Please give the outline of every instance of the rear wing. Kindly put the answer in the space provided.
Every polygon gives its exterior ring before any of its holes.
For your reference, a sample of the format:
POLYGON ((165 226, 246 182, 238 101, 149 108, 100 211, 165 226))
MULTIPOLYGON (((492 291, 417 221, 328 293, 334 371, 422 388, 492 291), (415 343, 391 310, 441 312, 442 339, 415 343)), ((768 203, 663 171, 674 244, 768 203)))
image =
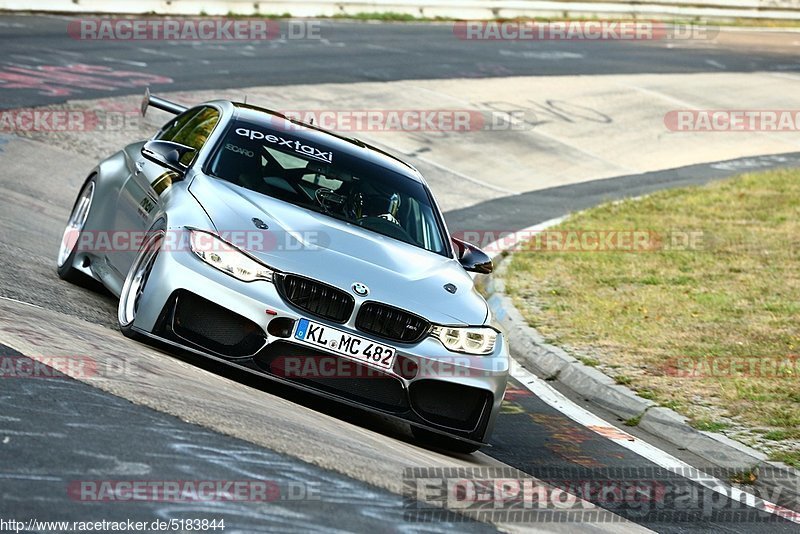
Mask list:
POLYGON ((142 102, 141 109, 142 116, 145 116, 147 109, 152 106, 153 107, 177 115, 182 113, 188 110, 188 108, 179 104, 151 95, 149 88, 147 88, 142 102))

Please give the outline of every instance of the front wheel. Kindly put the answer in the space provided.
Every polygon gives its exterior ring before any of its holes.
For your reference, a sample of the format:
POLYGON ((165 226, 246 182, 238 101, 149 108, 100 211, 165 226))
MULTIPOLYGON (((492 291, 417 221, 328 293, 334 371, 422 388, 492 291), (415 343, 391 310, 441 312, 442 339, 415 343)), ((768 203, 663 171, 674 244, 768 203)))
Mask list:
POLYGON ((421 427, 411 426, 411 430, 413 435, 421 444, 435 448, 457 453, 469 454, 478 451, 481 446, 465 442, 436 433, 421 427))
POLYGON ((127 274, 120 296, 118 307, 118 323, 122 333, 129 337, 136 337, 132 327, 144 293, 145 288, 162 245, 166 231, 160 227, 149 231, 145 240, 127 274))
POLYGON ((86 224, 94 198, 96 187, 96 177, 92 176, 88 179, 76 200, 62 238, 57 259, 57 272, 60 278, 73 283, 80 282, 86 276, 73 266, 78 249, 80 238, 86 224))

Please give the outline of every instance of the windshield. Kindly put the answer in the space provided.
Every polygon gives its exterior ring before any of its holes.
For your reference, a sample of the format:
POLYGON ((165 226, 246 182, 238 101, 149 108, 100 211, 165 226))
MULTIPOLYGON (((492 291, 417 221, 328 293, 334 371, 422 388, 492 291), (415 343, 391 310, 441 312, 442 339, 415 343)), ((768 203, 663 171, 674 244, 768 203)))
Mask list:
POLYGON ((255 192, 356 224, 361 227, 442 255, 447 254, 440 226, 424 185, 412 179, 364 160, 298 139, 284 131, 272 130, 242 121, 236 121, 218 148, 208 169, 210 174, 255 192))

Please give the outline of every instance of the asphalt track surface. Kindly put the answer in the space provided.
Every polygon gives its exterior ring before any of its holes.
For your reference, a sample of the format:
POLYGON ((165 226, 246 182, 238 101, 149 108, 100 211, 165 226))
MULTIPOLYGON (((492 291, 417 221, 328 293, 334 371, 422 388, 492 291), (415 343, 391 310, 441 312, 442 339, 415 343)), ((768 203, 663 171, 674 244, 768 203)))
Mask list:
POLYGON ((784 72, 800 71, 800 61, 792 47, 797 34, 785 36, 786 46, 762 46, 758 40, 736 39, 730 45, 705 39, 661 41, 522 41, 514 42, 464 41, 454 38, 452 24, 368 24, 353 22, 312 21, 310 30, 290 30, 286 20, 281 23, 282 35, 303 32, 316 38, 204 43, 180 41, 86 41, 73 38, 67 32, 71 17, 26 17, 0 16, 0 81, 22 87, 27 83, 41 86, 41 91, 1 91, 0 109, 55 103, 70 98, 96 98, 142 91, 130 82, 151 86, 153 91, 232 88, 275 85, 462 78, 506 76, 539 76, 611 74, 715 72, 722 66, 729 72, 777 71, 784 72), (50 69, 77 64, 89 65, 94 68, 139 73, 122 80, 96 72, 95 81, 75 79, 70 85, 68 76, 50 69))
MULTIPOLYGON (((3 435, 9 439, 2 447, 3 467, 0 478, 3 518, 48 519, 42 508, 58 507, 60 521, 81 521, 103 518, 109 521, 143 521, 182 519, 226 520, 226 531, 257 532, 293 531, 304 532, 349 531, 379 531, 387 522, 397 524, 413 519, 413 509, 406 520, 402 497, 256 446, 141 407, 64 376, 60 378, 36 380, 7 380, 2 391, 3 404, 16 406, 2 417, 3 435), (78 480, 144 480, 157 473, 161 480, 235 481, 254 480, 270 481, 262 495, 254 495, 255 502, 217 502, 198 504, 146 501, 116 505, 81 500, 78 480)), ((437 522, 424 530, 442 532, 455 528, 469 532, 493 531, 488 525, 470 521, 457 523, 437 522)), ((20 353, 0 345, 1 355, 22 357, 20 353)))
MULTIPOLYGON (((221 504, 214 511, 242 531, 279 529, 369 531, 392 525, 395 529, 415 530, 415 524, 402 521, 401 498, 362 483, 136 405, 72 380, 5 380, 0 397, 4 406, 0 450, 1 517, 57 515, 61 519, 85 519, 88 505, 92 514, 110 518, 198 517, 188 506, 140 503, 117 506, 81 503, 78 507, 63 488, 75 478, 135 479, 154 472, 164 479, 207 479, 266 478, 286 487, 293 481, 320 481, 322 499, 269 505, 221 504)), ((322 22, 324 43, 268 43, 244 56, 236 43, 204 47, 182 44, 144 48, 134 43, 114 43, 100 47, 67 38, 64 19, 56 17, 5 17, 0 17, 0 80, 0 108, 12 108, 139 92, 142 88, 127 85, 99 88, 67 84, 63 78, 10 90, 4 73, 81 63, 168 77, 173 81, 153 88, 189 90, 303 83, 492 76, 656 72, 707 72, 709 55, 732 70, 794 70, 792 58, 777 52, 742 53, 734 49, 668 48, 651 43, 605 43, 602 49, 582 43, 544 43, 536 51, 571 52, 571 61, 552 60, 559 55, 527 56, 499 55, 484 44, 471 50, 454 43, 448 25, 374 25, 322 22), (237 66, 234 78, 229 71, 233 53, 237 66), (63 94, 46 94, 51 86, 63 94)), ((613 480, 618 467, 651 474, 654 464, 580 426, 513 383, 509 406, 499 420, 486 455, 543 478, 613 480)), ((494 200, 445 214, 452 229, 521 228, 600 202, 725 177, 753 164, 753 157, 738 164, 705 165, 567 186, 494 200)), ((113 328, 115 303, 103 294, 87 292, 78 303, 63 298, 79 290, 65 287, 52 270, 47 252, 56 248, 62 225, 47 214, 31 213, 25 221, 7 219, 13 210, 6 199, 1 218, 4 254, 0 258, 0 295, 27 301, 113 328), (23 245, 15 240, 20 232, 37 245, 31 252, 34 269, 27 273, 13 259, 23 245)), ((595 502, 658 532, 797 532, 796 526, 770 517, 767 524, 754 517, 671 513, 673 502, 666 502, 664 515, 611 507, 601 499, 595 502)), ((284 389, 267 386, 271 393, 350 422, 359 421, 353 414, 284 389)), ((64 210, 73 202, 54 191, 27 189, 7 174, 1 178, 4 187, 47 198, 64 210)), ((760 168, 798 165, 798 154, 785 158, 762 158, 755 164, 760 168)), ((202 366, 253 387, 266 387, 211 363, 202 366)), ((698 459, 647 437, 641 436, 690 462, 703 465, 698 459)), ((364 427, 384 431, 382 422, 364 417, 364 427)), ((424 525, 425 531, 453 528, 449 523, 424 525)), ((485 529, 484 524, 458 523, 457 529, 485 529)), ((695 483, 672 480, 699 491, 695 483)), ((0 347, 4 355, 18 355, 12 350, 0 347)), ((109 343, 120 334, 109 332, 109 343)), ((0 137, 0 145, 13 141, 0 137)))

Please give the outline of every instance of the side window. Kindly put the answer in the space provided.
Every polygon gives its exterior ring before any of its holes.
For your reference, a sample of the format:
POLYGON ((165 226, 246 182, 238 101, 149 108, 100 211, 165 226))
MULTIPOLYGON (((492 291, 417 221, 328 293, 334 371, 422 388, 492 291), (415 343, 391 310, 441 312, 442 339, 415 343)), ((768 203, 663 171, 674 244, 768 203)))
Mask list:
POLYGON ((180 130, 199 110, 190 110, 174 118, 162 128, 162 132, 156 138, 160 140, 173 141, 175 136, 180 130))
MULTIPOLYGON (((216 109, 208 107, 204 107, 197 110, 192 110, 180 116, 171 124, 165 129, 159 139, 179 143, 194 148, 199 151, 204 145, 213 129, 219 120, 219 113, 216 109)), ((182 161, 186 165, 190 164, 193 156, 187 153, 182 161)))

